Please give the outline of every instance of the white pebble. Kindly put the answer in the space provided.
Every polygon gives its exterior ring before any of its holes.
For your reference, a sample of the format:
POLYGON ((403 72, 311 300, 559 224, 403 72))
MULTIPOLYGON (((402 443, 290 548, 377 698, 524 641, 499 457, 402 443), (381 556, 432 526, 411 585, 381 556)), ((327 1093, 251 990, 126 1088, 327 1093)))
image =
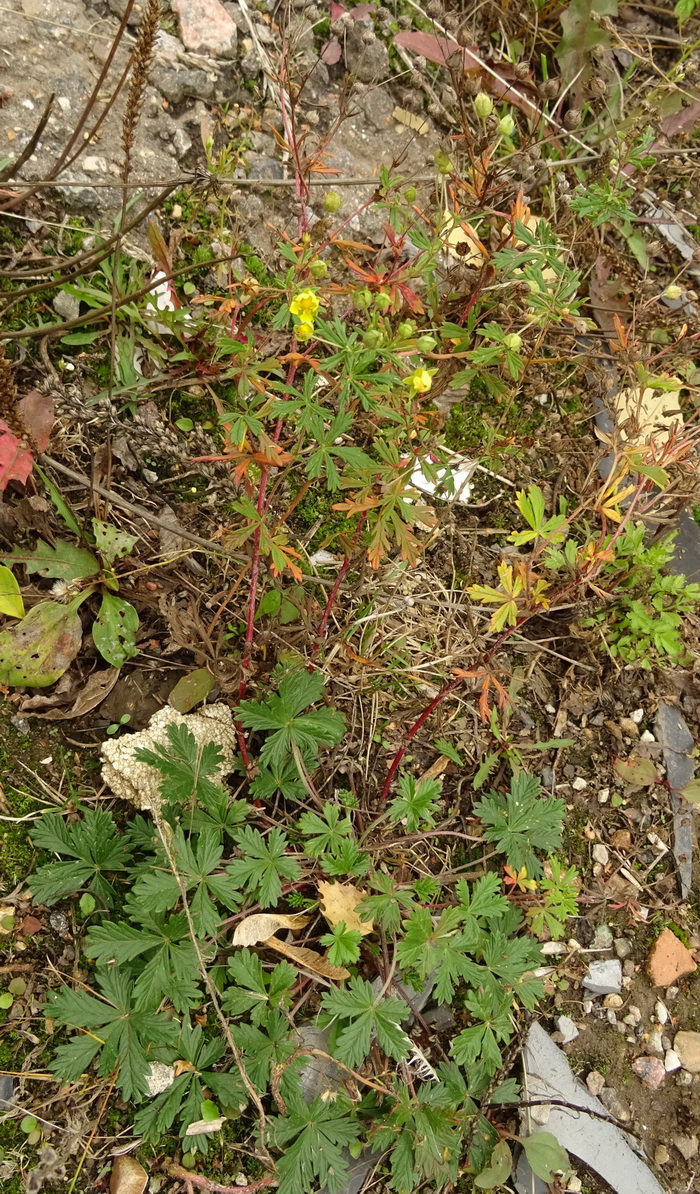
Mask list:
POLYGON ((548 714, 553 715, 557 712, 554 706, 550 704, 546 704, 548 705, 545 705, 545 710, 548 714))
POLYGON ((654 735, 650 731, 646 730, 640 735, 640 741, 646 743, 652 743, 656 741, 654 735))
POLYGON ((609 852, 607 847, 602 843, 598 843, 592 847, 592 854, 594 861, 606 866, 609 861, 609 852))
POLYGON ((673 1072, 681 1068, 681 1061, 677 1054, 674 1050, 671 1049, 666 1052, 664 1060, 664 1067, 667 1072, 673 1072))
POLYGON ((668 1010, 663 1002, 659 1000, 655 1005, 655 1016, 657 1021, 660 1025, 664 1025, 668 1022, 669 1016, 668 1010))
POLYGON ((579 776, 575 778, 572 782, 572 788, 576 791, 580 791, 584 790, 587 786, 587 782, 584 778, 579 776))
POLYGON ((631 720, 639 725, 644 718, 644 710, 641 708, 635 710, 630 714, 631 720))
POLYGON ((609 788, 603 788, 598 793, 598 802, 602 804, 607 803, 608 799, 609 801, 610 792, 609 788))

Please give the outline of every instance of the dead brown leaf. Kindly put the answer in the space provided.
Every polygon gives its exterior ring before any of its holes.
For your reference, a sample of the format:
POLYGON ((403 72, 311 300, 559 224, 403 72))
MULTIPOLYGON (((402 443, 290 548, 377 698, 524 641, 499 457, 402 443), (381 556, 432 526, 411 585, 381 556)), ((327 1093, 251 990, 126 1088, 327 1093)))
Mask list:
POLYGON ((249 947, 264 942, 268 942, 271 937, 281 929, 300 929, 308 923, 308 917, 300 915, 290 915, 271 913, 265 914, 255 914, 247 917, 237 925, 233 938, 233 945, 249 947))
POLYGON ((148 1173, 135 1158, 130 1156, 120 1156, 115 1159, 110 1180, 110 1194, 143 1194, 148 1180, 148 1173))
POLYGON ((116 683, 120 673, 119 668, 108 668, 92 673, 79 693, 70 709, 53 708, 45 712, 38 712, 34 710, 25 710, 31 715, 47 720, 67 720, 81 716, 95 708, 107 697, 116 683))
POLYGON ((353 884, 333 884, 322 880, 318 885, 321 910, 330 927, 336 927, 339 923, 344 922, 347 930, 360 932, 363 936, 370 934, 373 930, 373 920, 362 921, 355 910, 358 904, 366 898, 366 894, 357 889, 353 884))
POLYGON ((40 452, 46 452, 55 420, 55 410, 53 398, 36 390, 31 390, 17 403, 17 411, 34 447, 40 452))
POLYGON ((342 967, 332 966, 325 958, 309 948, 292 945, 272 936, 264 944, 282 954, 301 968, 329 979, 339 981, 350 977, 349 971, 342 967))

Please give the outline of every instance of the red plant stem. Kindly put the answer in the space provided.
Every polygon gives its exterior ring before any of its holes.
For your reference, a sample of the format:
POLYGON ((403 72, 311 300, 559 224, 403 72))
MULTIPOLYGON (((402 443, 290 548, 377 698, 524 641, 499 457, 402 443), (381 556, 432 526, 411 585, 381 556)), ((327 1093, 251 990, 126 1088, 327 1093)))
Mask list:
POLYGON ((195 1185, 214 1194, 251 1194, 261 1188, 277 1183, 277 1178, 273 1176, 242 1186, 236 1185, 230 1186, 221 1184, 203 1176, 197 1175, 178 1165, 173 1164, 168 1167, 169 1175, 185 1182, 188 1190, 191 1194, 195 1185))
POLYGON ((317 634, 317 641, 313 650, 313 655, 317 652, 326 629, 330 614, 341 585, 350 567, 352 560, 352 556, 345 556, 337 577, 328 597, 319 626, 317 634))

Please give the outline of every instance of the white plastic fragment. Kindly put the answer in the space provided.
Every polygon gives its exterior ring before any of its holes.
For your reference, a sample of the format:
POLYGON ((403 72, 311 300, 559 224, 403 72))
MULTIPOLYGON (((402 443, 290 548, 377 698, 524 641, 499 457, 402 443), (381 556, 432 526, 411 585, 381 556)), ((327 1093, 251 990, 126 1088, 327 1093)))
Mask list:
POLYGON ((154 1097, 167 1089, 174 1083, 176 1076, 175 1066, 155 1061, 151 1063, 150 1068, 146 1076, 146 1082, 149 1096, 154 1097))
MULTIPOLYGON (((163 270, 158 270, 153 276, 153 284, 147 296, 147 301, 156 311, 165 312, 173 312, 180 309, 175 302, 176 295, 172 282, 163 270)), ((146 319, 153 331, 162 334, 172 334, 172 327, 152 315, 147 315, 146 319)), ((184 324, 192 324, 192 315, 186 310, 182 316, 184 324)))
MULTIPOLYGON (((574 1076, 564 1053, 552 1040, 540 1024, 536 1023, 530 1028, 523 1058, 527 1079, 528 1101, 551 1100, 568 1104, 565 1108, 551 1104, 547 1128, 567 1151, 592 1169, 618 1194, 664 1194, 663 1189, 636 1151, 636 1142, 613 1123, 587 1115, 586 1109, 604 1116, 607 1110, 574 1076)), ((537 1182, 522 1152, 514 1182, 520 1194, 528 1194, 548 1187, 537 1182)), ((525 1121, 524 1130, 528 1132, 527 1109, 521 1113, 525 1121)))
POLYGON ((309 557, 309 562, 315 567, 319 567, 336 565, 341 562, 334 554, 329 552, 324 549, 319 549, 309 557))
POLYGON ((458 504, 468 504, 472 488, 470 482, 478 463, 470 460, 456 453, 448 453, 450 460, 449 467, 437 469, 437 481, 430 480, 420 465, 411 474, 411 485, 424 494, 458 504), (446 482, 451 482, 455 492, 450 493, 446 486, 446 482))

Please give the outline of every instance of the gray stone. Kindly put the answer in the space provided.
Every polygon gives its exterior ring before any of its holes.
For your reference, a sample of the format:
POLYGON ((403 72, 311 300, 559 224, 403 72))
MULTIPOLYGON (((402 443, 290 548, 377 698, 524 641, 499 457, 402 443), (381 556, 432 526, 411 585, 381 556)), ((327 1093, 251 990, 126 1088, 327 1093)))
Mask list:
POLYGON ((0 1110, 9 1110, 14 1100, 14 1082, 11 1075, 0 1075, 0 1110))
POLYGON ((633 945, 628 939, 622 938, 616 938, 613 942, 613 948, 616 955, 619 959, 623 960, 631 956, 633 952, 633 945))
POLYGON ((284 177, 284 170, 281 164, 277 161, 271 158, 256 155, 250 159, 251 161, 249 175, 250 178, 263 180, 268 179, 280 179, 284 177))
POLYGON ((436 1031, 448 1031, 453 1029, 458 1025, 454 1014, 451 1008, 447 1005, 440 1005, 424 1012, 423 1019, 436 1031))
MULTIPOLYGON (((592 1169, 618 1194, 664 1194, 663 1189, 638 1153, 636 1142, 613 1123, 582 1114, 581 1108, 604 1114, 602 1102, 592 1096, 574 1076, 563 1051, 556 1046, 540 1024, 534 1023, 530 1029, 524 1053, 528 1095, 531 1100, 558 1100, 570 1106, 561 1107, 552 1105, 547 1128, 564 1148, 592 1169)), ((520 1194, 529 1194, 539 1189, 546 1191, 546 1186, 538 1187, 529 1166, 523 1165, 524 1151, 516 1173, 515 1185, 520 1194)))
MULTIPOLYGON (((344 1072, 330 1059, 311 1055, 306 1058, 298 1076, 298 1090, 306 1104, 311 1104, 315 1098, 321 1098, 329 1093, 334 1093, 341 1089, 344 1072)), ((310 1024, 300 1026, 294 1035, 299 1049, 314 1049, 325 1053, 329 1051, 329 1040, 327 1031, 310 1024)))
POLYGON ((79 315, 80 302, 77 297, 66 291, 59 291, 52 303, 54 310, 65 320, 75 320, 79 315))
POLYGON ((687 1071, 681 1070, 682 1071, 676 1075, 676 1085, 680 1087, 688 1087, 692 1085, 693 1079, 693 1075, 687 1071))
MULTIPOLYGON (((592 946, 591 948, 595 950, 610 950, 613 946, 613 934, 610 928, 606 923, 596 928, 592 946)), ((603 861, 602 858, 597 858, 597 861, 603 861)), ((595 850, 599 847, 594 847, 594 857, 595 855, 595 850)))
POLYGON ((189 136, 183 128, 177 128, 173 138, 173 144, 176 154, 179 159, 183 158, 192 148, 193 142, 189 136))
POLYGON ((681 1154, 686 1161, 690 1161, 698 1154, 699 1142, 697 1135, 690 1136, 678 1135, 672 1136, 672 1142, 676 1148, 681 1154))
POLYGON ((602 995, 620 992, 622 984, 622 970, 620 962, 617 958, 592 962, 583 981, 583 986, 594 995, 602 995))
MULTIPOLYGON (((695 764, 691 754, 695 744, 694 739, 680 711, 676 707, 660 701, 655 722, 655 731, 657 739, 662 745, 668 783, 671 789, 671 805, 673 813, 673 852, 679 876, 679 884, 682 898, 687 899, 692 885, 693 836, 691 811, 688 805, 678 793, 695 777, 695 764)), ((689 515, 697 533, 700 541, 700 530, 689 515)))
POLYGON ((562 1037, 561 1044, 567 1044, 576 1039, 579 1035, 579 1031, 575 1023, 570 1017, 562 1015, 556 1018, 555 1022, 558 1031, 562 1037))
POLYGON ((662 1035, 660 1031, 654 1031, 649 1034, 647 1045, 650 1052, 659 1055, 663 1054, 664 1051, 662 1039, 662 1035))
POLYGON ((58 910, 51 913, 49 917, 49 923, 51 928, 60 936, 64 936, 68 935, 70 928, 70 922, 67 915, 63 912, 58 910))
POLYGON ((254 50, 250 50, 241 58, 240 66, 243 77, 246 81, 251 81, 256 79, 261 73, 261 66, 259 54, 254 50))
MULTIPOLYGON (((130 26, 136 26, 140 23, 144 14, 144 4, 136 0, 129 16, 127 24, 130 26)), ((121 19, 127 7, 127 0, 108 0, 108 6, 111 12, 121 19)))
POLYGON ((631 1108, 625 1099, 613 1088, 609 1087, 605 1087, 600 1093, 600 1100, 603 1105, 614 1117, 622 1122, 629 1122, 632 1118, 631 1108))
POLYGON ((367 45, 363 40, 363 30, 361 22, 356 22, 354 26, 348 30, 345 43, 345 59, 348 70, 362 83, 381 82, 389 72, 389 61, 388 50, 382 41, 376 38, 367 45))
POLYGON ((687 754, 693 750, 695 743, 681 712, 676 707, 660 701, 655 721, 655 728, 656 736, 665 751, 668 750, 678 754, 687 754))
POLYGON ((215 92, 215 85, 204 70, 194 69, 186 69, 178 70, 161 65, 157 65, 151 72, 151 80, 164 97, 176 105, 188 98, 195 98, 209 101, 213 99, 215 92))

